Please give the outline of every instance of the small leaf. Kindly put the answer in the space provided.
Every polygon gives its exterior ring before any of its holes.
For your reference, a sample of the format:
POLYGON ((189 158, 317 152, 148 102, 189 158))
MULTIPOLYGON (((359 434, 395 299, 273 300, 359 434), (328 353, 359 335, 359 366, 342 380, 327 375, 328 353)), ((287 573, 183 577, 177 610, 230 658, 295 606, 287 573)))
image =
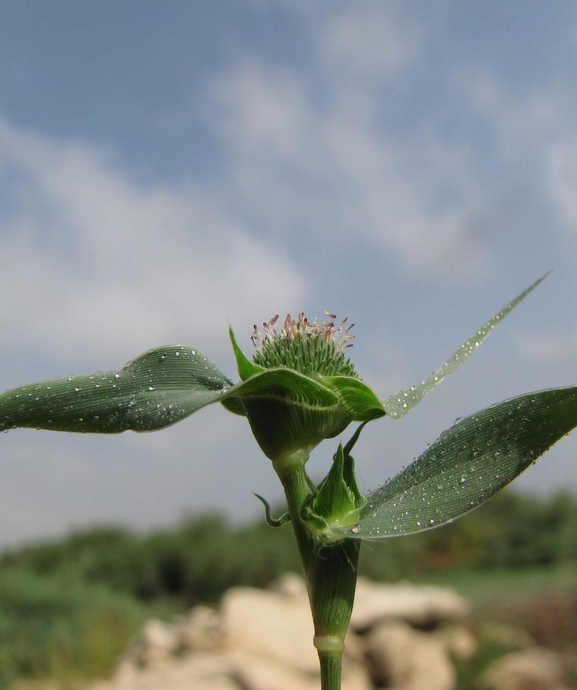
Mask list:
POLYGON ((20 427, 28 427, 71 432, 118 433, 126 430, 152 431, 174 424, 202 407, 218 400, 233 386, 232 382, 199 352, 185 346, 168 346, 152 350, 130 362, 121 370, 85 376, 62 378, 12 389, 0 395, 0 429, 5 430, 20 427))
POLYGON ((344 376, 333 376, 331 377, 321 377, 320 381, 339 395, 343 406, 351 416, 354 421, 359 421, 363 422, 372 420, 384 416, 386 413, 383 405, 371 388, 361 380, 352 377, 344 376))
POLYGON ((408 391, 402 391, 386 400, 383 404, 387 414, 393 418, 398 419, 404 416, 449 375, 455 371, 470 357, 498 324, 533 290, 552 272, 550 271, 535 282, 486 323, 461 345, 451 358, 425 381, 413 387, 408 391))
POLYGON ((382 487, 368 494, 367 503, 356 525, 334 530, 335 537, 346 536, 362 539, 375 539, 419 532, 451 521, 479 505, 514 479, 562 437, 577 426, 577 385, 527 394, 492 406, 460 421, 441 435, 438 440, 407 468, 382 487))
POLYGON ((229 334, 237 363, 238 374, 242 381, 243 381, 260 372, 265 371, 264 367, 256 364, 249 360, 237 343, 233 330, 229 326, 229 334))

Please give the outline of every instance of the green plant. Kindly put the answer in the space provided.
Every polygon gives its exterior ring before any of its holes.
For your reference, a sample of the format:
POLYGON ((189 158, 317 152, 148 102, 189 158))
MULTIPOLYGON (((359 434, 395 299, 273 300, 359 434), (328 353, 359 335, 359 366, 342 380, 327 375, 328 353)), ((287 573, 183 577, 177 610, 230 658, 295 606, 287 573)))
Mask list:
POLYGON ((577 424, 577 386, 531 393, 497 404, 462 420, 443 433, 418 459, 380 488, 363 496, 357 487, 352 450, 365 424, 381 417, 401 418, 471 355, 499 322, 545 278, 539 279, 470 337, 439 370, 424 382, 383 402, 358 376, 346 352, 351 337, 344 321, 336 327, 331 313, 324 322, 309 322, 303 314, 286 320, 280 332, 276 329, 277 316, 251 337, 258 350, 250 361, 229 331, 241 381, 235 384, 197 351, 183 345, 150 350, 118 371, 49 381, 13 389, 0 395, 0 428, 29 427, 77 432, 116 433, 127 430, 152 431, 173 424, 207 405, 219 402, 231 412, 247 417, 256 440, 276 471, 285 491, 289 511, 275 520, 264 498, 267 522, 275 527, 290 520, 295 533, 308 588, 315 629, 314 643, 319 653, 323 690, 337 690, 340 686, 341 659, 355 592, 360 541, 417 533, 448 522, 473 509, 510 482, 577 424), (347 444, 339 444, 330 472, 317 487, 305 473, 310 450, 324 440, 340 436, 352 421, 360 424, 347 444))

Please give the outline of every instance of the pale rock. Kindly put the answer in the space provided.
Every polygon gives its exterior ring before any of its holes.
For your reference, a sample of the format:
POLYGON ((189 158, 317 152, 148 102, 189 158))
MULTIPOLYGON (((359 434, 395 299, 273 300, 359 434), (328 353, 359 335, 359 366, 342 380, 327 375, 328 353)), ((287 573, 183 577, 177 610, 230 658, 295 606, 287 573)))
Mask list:
POLYGON ((221 608, 224 645, 228 649, 251 653, 276 660, 303 672, 314 674, 318 671, 318 658, 313 646, 313 628, 310 610, 307 601, 296 603, 270 591, 247 588, 232 588, 223 596, 221 608))
POLYGON ((188 616, 181 616, 176 618, 174 628, 178 641, 179 649, 182 651, 191 652, 218 649, 221 642, 222 633, 221 628, 221 618, 219 613, 210 607, 202 605, 198 605, 192 609, 188 616))
POLYGON ((553 651, 539 647, 535 647, 508 654, 493 663, 485 673, 482 680, 482 687, 492 690, 568 690, 564 683, 564 667, 562 657, 553 651))
POLYGON ((443 643, 431 635, 414 629, 407 622, 390 620, 377 625, 368 635, 365 642, 365 650, 373 683, 380 687, 386 687, 392 690, 451 690, 455 684, 455 672, 443 643))
POLYGON ((127 674, 131 666, 140 667, 168 663, 179 650, 179 639, 173 626, 156 619, 151 619, 145 623, 142 630, 121 660, 119 666, 127 674))
POLYGON ((359 578, 351 622, 351 626, 356 630, 368 630, 379 621, 392 618, 409 622, 413 626, 430 628, 443 622, 452 622, 462 617, 467 611, 466 600, 452 590, 431 586, 414 586, 409 584, 387 585, 372 582, 364 578, 359 578))
MULTIPOLYGON (((320 690, 320 675, 318 669, 318 660, 316 672, 312 673, 300 671, 277 660, 241 651, 230 653, 237 665, 237 670, 234 676, 240 683, 242 688, 248 690, 320 690)), ((371 690, 372 686, 368 675, 362 666, 346 661, 343 665, 342 684, 342 690, 371 690)))
POLYGON ((116 675, 109 681, 105 681, 89 685, 85 690, 241 690, 241 686, 233 678, 237 668, 234 662, 228 655, 206 654, 199 653, 182 659, 174 659, 171 664, 140 669, 128 677, 116 675))
POLYGON ((462 661, 468 661, 475 655, 478 646, 476 638, 471 631, 464 627, 457 625, 448 625, 450 626, 442 627, 431 634, 439 640, 452 658, 462 661))
POLYGON ((308 595, 306 585, 304 578, 293 572, 285 572, 276 580, 269 585, 269 589, 289 599, 296 600, 294 601, 303 600, 308 601, 308 595))

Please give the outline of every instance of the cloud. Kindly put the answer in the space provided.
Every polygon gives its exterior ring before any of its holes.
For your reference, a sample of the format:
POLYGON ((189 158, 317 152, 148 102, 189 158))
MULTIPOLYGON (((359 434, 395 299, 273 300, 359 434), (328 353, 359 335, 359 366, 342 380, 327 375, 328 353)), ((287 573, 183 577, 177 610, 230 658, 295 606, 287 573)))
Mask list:
POLYGON ((307 280, 275 245, 252 236, 235 218, 228 217, 200 186, 185 182, 173 187, 159 184, 147 187, 135 181, 108 156, 94 146, 59 141, 14 127, 5 120, 0 120, 0 172, 9 182, 10 211, 0 217, 3 280, 0 286, 0 306, 4 344, 30 343, 57 354, 96 355, 120 365, 119 352, 130 358, 153 346, 195 337, 195 344, 208 350, 226 348, 226 318, 249 329, 253 322, 301 301, 308 288, 307 280))
POLYGON ((357 7, 348 5, 328 18, 321 28, 319 38, 315 43, 324 66, 342 78, 343 72, 350 78, 364 78, 380 82, 394 76, 411 65, 418 57, 424 41, 424 28, 419 22, 403 20, 399 7, 391 3, 387 4, 368 2, 363 5, 362 11, 357 7))
POLYGON ((315 91, 315 79, 324 69, 318 60, 308 69, 285 68, 250 57, 220 72, 207 87, 206 116, 216 136, 225 142, 230 154, 229 168, 231 197, 235 208, 279 236, 315 236, 319 241, 343 247, 361 241, 376 249, 411 275, 471 279, 487 268, 487 254, 473 226, 484 197, 471 172, 472 152, 465 147, 447 142, 432 129, 420 132, 408 142, 386 131, 382 123, 387 92, 383 84, 352 83, 334 76, 322 94, 315 91))

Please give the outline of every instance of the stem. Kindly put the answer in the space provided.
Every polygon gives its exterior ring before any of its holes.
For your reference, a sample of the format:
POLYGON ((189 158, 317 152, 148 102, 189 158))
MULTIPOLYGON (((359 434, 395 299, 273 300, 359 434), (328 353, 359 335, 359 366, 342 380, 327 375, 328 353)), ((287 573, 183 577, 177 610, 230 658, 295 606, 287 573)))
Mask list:
POLYGON ((324 652, 319 652, 320 665, 321 671, 321 690, 340 690, 341 686, 342 657, 342 653, 324 652))
POLYGON ((282 469, 282 472, 276 468, 284 489, 292 525, 296 538, 302 564, 306 574, 307 567, 313 547, 313 539, 305 527, 300 517, 300 510, 303 503, 310 492, 309 492, 304 463, 300 463, 282 469))
POLYGON ((315 630, 314 644, 318 651, 321 669, 321 690, 341 690, 342 655, 344 648, 344 640, 351 614, 354 600, 360 544, 360 540, 346 539, 336 544, 327 544, 312 536, 300 517, 301 508, 309 493, 304 461, 275 467, 283 485, 305 575, 315 630))

